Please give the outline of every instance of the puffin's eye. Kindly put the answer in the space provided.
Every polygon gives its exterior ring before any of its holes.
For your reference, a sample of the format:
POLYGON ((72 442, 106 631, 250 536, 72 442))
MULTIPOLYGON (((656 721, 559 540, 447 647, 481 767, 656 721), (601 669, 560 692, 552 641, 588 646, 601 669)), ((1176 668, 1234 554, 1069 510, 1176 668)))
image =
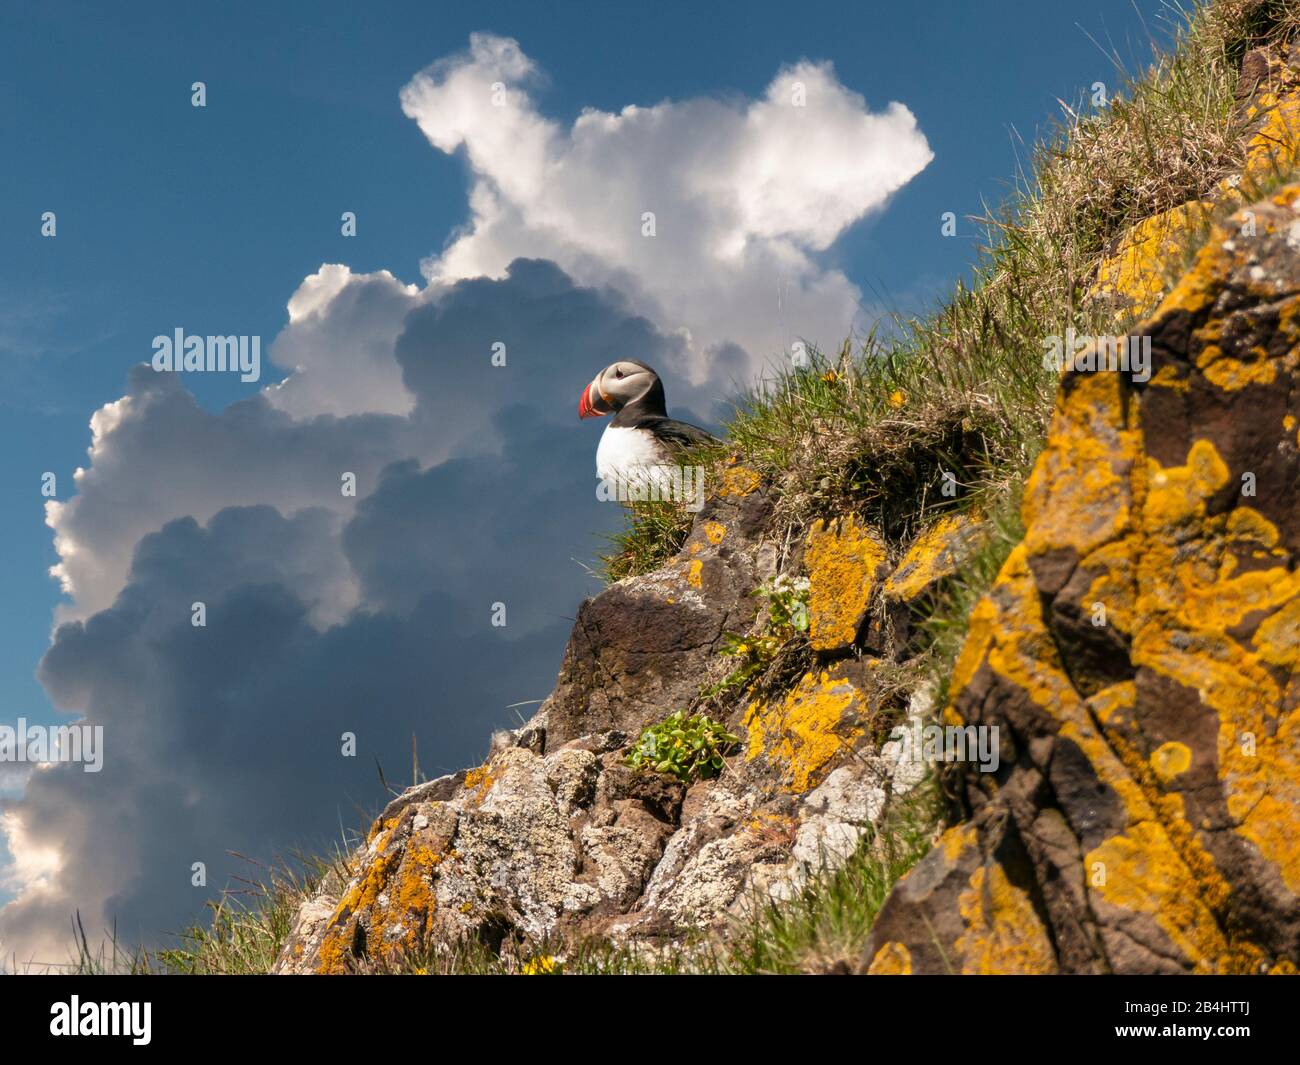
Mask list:
POLYGON ((616 369, 616 378, 621 379, 625 376, 621 369, 616 369))

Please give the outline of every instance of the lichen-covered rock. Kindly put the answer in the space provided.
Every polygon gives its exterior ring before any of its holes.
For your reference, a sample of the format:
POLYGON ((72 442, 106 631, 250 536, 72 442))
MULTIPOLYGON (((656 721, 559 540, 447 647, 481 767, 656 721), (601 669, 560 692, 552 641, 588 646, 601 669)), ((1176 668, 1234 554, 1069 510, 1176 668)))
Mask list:
POLYGON ((547 755, 525 747, 498 748, 484 765, 434 789, 424 784, 394 801, 373 826, 366 842, 352 857, 347 882, 332 882, 302 906, 273 972, 334 974, 381 969, 473 938, 498 950, 566 933, 648 942, 677 941, 692 930, 722 927, 761 896, 786 897, 815 872, 843 863, 889 801, 894 765, 887 759, 866 758, 840 768, 806 797, 730 768, 723 777, 686 786, 663 774, 632 770, 623 763, 622 733, 585 737, 547 755))
POLYGON ((1150 312, 1169 289, 1182 264, 1186 246, 1207 223, 1215 205, 1210 200, 1193 200, 1144 219, 1124 234, 1112 254, 1103 260, 1090 296, 1103 301, 1111 308, 1114 321, 1118 324, 1150 312))
POLYGON ((537 721, 545 726, 551 747, 593 732, 615 728, 635 735, 647 724, 689 704, 700 689, 725 631, 747 631, 757 607, 750 593, 766 575, 771 561, 762 551, 771 501, 755 473, 733 466, 697 516, 690 535, 673 561, 655 572, 617 582, 582 604, 563 659, 556 688, 540 710, 537 721))
POLYGON ((1271 49, 1257 49, 1244 57, 1238 93, 1240 102, 1239 115, 1245 134, 1245 157, 1242 171, 1220 181, 1204 195, 1146 218, 1126 231, 1100 266, 1089 296, 1109 307, 1116 325, 1152 313, 1182 274, 1189 244, 1195 244, 1208 229, 1214 212, 1241 207, 1271 183, 1294 172, 1300 163, 1300 72, 1295 68, 1300 59, 1287 44, 1271 49))
POLYGON ((679 940, 693 929, 719 928, 758 898, 788 895, 816 871, 842 863, 888 803, 896 777, 903 792, 915 783, 910 767, 866 747, 884 699, 870 683, 874 661, 845 658, 808 674, 786 698, 734 711, 732 727, 748 734, 721 777, 687 786, 664 774, 628 768, 624 755, 642 727, 690 704, 714 669, 728 667, 717 652, 723 631, 745 631, 754 620, 753 588, 775 570, 775 548, 766 541, 770 504, 755 474, 733 466, 699 515, 679 555, 657 573, 620 582, 583 605, 568 647, 556 691, 523 729, 496 733, 482 766, 415 786, 388 804, 351 860, 346 883, 332 882, 303 906, 273 971, 285 973, 342 973, 385 969, 470 938, 505 953, 555 935, 596 935, 648 944, 679 940))
POLYGON ((994 972, 1292 972, 1300 955, 1300 567, 1300 185, 1250 206, 1255 235, 1244 236, 1241 215, 1213 234, 1192 268, 1139 331, 1152 337, 1153 374, 1147 383, 1105 370, 1064 374, 1047 444, 1025 489, 1025 536, 976 610, 951 683, 953 720, 1000 729, 1003 765, 995 775, 967 773, 964 793, 975 820, 908 874, 883 911, 864 964, 869 971, 944 972, 948 965, 921 941, 928 921, 953 945, 968 935, 959 966, 994 972), (1048 931, 1048 954, 1028 918, 1031 913, 1048 931), (986 932, 969 939, 975 903, 986 932))
POLYGON ((763 898, 788 898, 814 874, 844 863, 892 798, 915 785, 914 767, 886 747, 879 753, 855 744, 875 709, 861 678, 868 667, 844 661, 808 680, 806 696, 832 714, 805 708, 754 731, 764 740, 731 756, 722 777, 685 786, 665 774, 630 769, 624 762, 629 736, 617 731, 585 736, 549 752, 534 725, 514 733, 521 746, 498 744, 483 766, 412 789, 389 804, 352 860, 347 883, 334 883, 304 905, 274 970, 283 973, 343 973, 381 968, 470 938, 504 951, 557 934, 594 935, 651 944, 679 940, 692 930, 719 929, 763 898))
POLYGON ((887 800, 887 778, 881 771, 879 776, 858 772, 853 768, 842 766, 828 775, 825 781, 809 794, 800 811, 801 819, 792 848, 794 886, 799 885, 808 873, 845 862, 854 852, 870 827, 876 823, 883 811, 887 800))
POLYGON ((900 883, 879 914, 872 933, 867 972, 872 975, 907 975, 916 973, 1049 975, 1058 971, 1056 958, 1039 903, 1033 869, 1016 836, 1004 823, 991 823, 978 832, 973 825, 948 829, 928 858, 900 883), (931 918, 926 924, 914 919, 919 911, 931 918))
POLYGON ((927 527, 915 538, 883 585, 883 595, 887 602, 905 604, 913 602, 952 575, 971 550, 979 541, 982 531, 979 517, 969 514, 944 516, 927 527))
POLYGON ((1276 50, 1257 50, 1245 58, 1239 92, 1250 91, 1241 108, 1249 133, 1244 170, 1240 182, 1234 185, 1252 192, 1264 183, 1291 174, 1300 160, 1300 75, 1294 67, 1300 57, 1290 45, 1282 45, 1276 50))
POLYGON ((803 677, 784 698, 774 701, 758 700, 749 705, 743 721, 748 737, 746 762, 758 762, 775 773, 787 789, 800 794, 815 786, 838 760, 851 750, 863 735, 872 708, 859 680, 864 666, 851 660, 813 671, 803 677))
MULTIPOLYGON (((640 941, 678 940, 693 928, 718 927, 762 897, 790 892, 815 871, 844 861, 887 804, 896 773, 904 790, 915 781, 894 762, 862 747, 880 710, 870 679, 873 662, 847 658, 810 673, 782 700, 737 711, 731 726, 749 734, 720 777, 686 786, 661 773, 628 769, 623 756, 641 728, 691 703, 711 673, 728 666, 717 652, 724 631, 746 631, 754 621, 753 588, 775 570, 775 547, 765 541, 771 508, 758 476, 743 467, 731 467, 697 519, 680 553, 658 572, 619 582, 582 606, 554 693, 523 729, 495 734, 485 765, 411 788, 388 804, 349 863, 347 883, 333 883, 304 904, 274 971, 281 973, 347 973, 384 967, 473 938, 499 949, 556 934, 601 935, 640 941)), ((869 545, 868 573, 873 586, 883 551, 850 520, 846 529, 855 565, 869 545)))
POLYGON ((696 786, 683 811, 681 829, 673 836, 649 882, 637 911, 613 930, 625 934, 678 934, 690 929, 706 927, 722 916, 743 892, 753 865, 767 847, 771 861, 774 841, 750 830, 755 795, 732 780, 720 780, 696 786))
POLYGON ((865 620, 886 559, 887 549, 880 537, 852 514, 828 523, 820 519, 809 529, 804 556, 810 582, 808 604, 809 638, 814 651, 833 652, 849 648, 856 640, 865 620))
POLYGON ((321 925, 322 898, 313 899, 277 963, 277 972, 342 973, 395 962, 416 952, 471 937, 498 941, 507 934, 540 939, 570 916, 624 907, 637 897, 670 831, 646 831, 647 822, 658 823, 657 813, 626 793, 607 790, 598 804, 600 757, 588 750, 563 750, 548 759, 522 746, 497 751, 483 767, 466 774, 447 801, 409 801, 376 821, 363 848, 353 858, 352 876, 333 903, 329 919, 321 925))

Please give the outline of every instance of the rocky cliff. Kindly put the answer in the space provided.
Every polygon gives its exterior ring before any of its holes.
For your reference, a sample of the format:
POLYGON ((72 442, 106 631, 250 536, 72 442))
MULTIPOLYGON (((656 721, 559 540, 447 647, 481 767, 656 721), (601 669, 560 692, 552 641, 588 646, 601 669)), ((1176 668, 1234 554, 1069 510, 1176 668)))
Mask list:
POLYGON ((887 739, 890 725, 925 711, 924 701, 875 674, 883 660, 854 653, 876 606, 916 598, 952 570, 965 524, 951 521, 924 537, 891 568, 880 540, 851 518, 813 531, 808 544, 810 662, 780 699, 739 701, 730 722, 745 738, 721 775, 687 785, 665 774, 625 766, 626 749, 644 727, 699 699, 701 685, 727 671, 719 650, 727 632, 746 632, 755 622, 755 588, 778 570, 782 546, 771 541, 769 494, 752 470, 733 465, 703 510, 677 557, 653 574, 621 580, 581 606, 555 690, 526 727, 494 737, 494 749, 482 766, 421 785, 396 798, 378 817, 348 879, 305 903, 277 965, 278 971, 338 973, 467 937, 516 951, 558 935, 610 937, 653 944, 679 940, 690 930, 720 928, 757 898, 786 898, 828 863, 844 861, 885 810, 924 778, 927 767, 906 757, 902 742, 887 739))
MULTIPOLYGON (((1134 229, 1102 268, 1099 291, 1152 311, 1132 332, 1152 339, 1149 381, 1102 369, 1064 373, 1046 444, 1028 483, 1022 512, 1027 533, 970 619, 970 633, 953 675, 948 720, 1000 726, 1007 766, 997 775, 963 777, 971 820, 951 828, 882 908, 863 963, 866 972, 1158 972, 1295 973, 1300 953, 1300 612, 1300 466, 1296 312, 1300 309, 1300 185, 1291 184, 1215 224, 1190 270, 1164 295, 1160 265, 1211 199, 1178 206, 1134 229)), ((1294 60, 1286 51, 1250 53, 1242 67, 1251 133, 1246 171, 1214 190, 1229 205, 1242 202, 1241 187, 1294 171, 1300 135, 1300 98, 1257 86, 1296 83, 1294 60)))
POLYGON ((469 939, 518 962, 542 945, 598 938, 649 952, 726 934, 756 908, 790 898, 863 847, 880 846, 890 812, 937 785, 947 797, 933 848, 891 892, 854 967, 865 973, 1295 972, 1300 953, 1300 540, 1300 185, 1287 184, 1300 144, 1297 62, 1283 44, 1241 58, 1240 113, 1246 168, 1123 232, 1091 281, 1090 299, 1134 336, 1151 338, 1149 374, 1080 358, 1062 372, 1043 448, 1024 487, 1021 538, 969 615, 965 642, 949 675, 935 683, 918 623, 990 532, 977 510, 941 515, 897 537, 848 508, 798 529, 776 517, 777 487, 740 459, 725 467, 679 551, 656 571, 616 582, 580 608, 554 691, 526 727, 497 735, 483 765, 412 788, 387 805, 344 870, 303 903, 276 965, 276 972, 361 972, 469 939), (690 707, 707 707, 740 739, 716 778, 684 781, 625 763, 642 729, 690 707), (759 683, 717 691, 734 667, 734 639, 771 630, 755 592, 776 576, 807 577, 806 618, 759 683), (927 762, 908 738, 936 722, 957 735, 996 735, 997 758, 985 764, 927 762), (1202 246, 1184 270, 1189 241, 1202 246))

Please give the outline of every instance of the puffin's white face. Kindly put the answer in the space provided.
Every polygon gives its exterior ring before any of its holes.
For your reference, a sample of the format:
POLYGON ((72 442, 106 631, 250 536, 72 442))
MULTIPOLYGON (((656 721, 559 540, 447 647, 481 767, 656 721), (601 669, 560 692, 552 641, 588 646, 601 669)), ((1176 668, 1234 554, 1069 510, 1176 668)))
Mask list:
POLYGON ((647 367, 633 361, 618 361, 603 369, 583 392, 580 399, 579 412, 580 418, 598 417, 613 413, 645 393, 657 378, 657 374, 647 367))

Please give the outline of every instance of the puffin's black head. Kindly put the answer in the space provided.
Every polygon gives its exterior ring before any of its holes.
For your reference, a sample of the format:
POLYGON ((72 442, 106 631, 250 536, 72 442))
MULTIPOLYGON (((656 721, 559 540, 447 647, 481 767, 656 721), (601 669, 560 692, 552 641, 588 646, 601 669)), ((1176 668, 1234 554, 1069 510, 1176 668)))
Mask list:
POLYGON ((662 395, 662 385, 656 372, 646 364, 633 360, 622 360, 612 364, 601 371, 582 393, 579 405, 580 418, 598 417, 613 413, 658 389, 662 395))

